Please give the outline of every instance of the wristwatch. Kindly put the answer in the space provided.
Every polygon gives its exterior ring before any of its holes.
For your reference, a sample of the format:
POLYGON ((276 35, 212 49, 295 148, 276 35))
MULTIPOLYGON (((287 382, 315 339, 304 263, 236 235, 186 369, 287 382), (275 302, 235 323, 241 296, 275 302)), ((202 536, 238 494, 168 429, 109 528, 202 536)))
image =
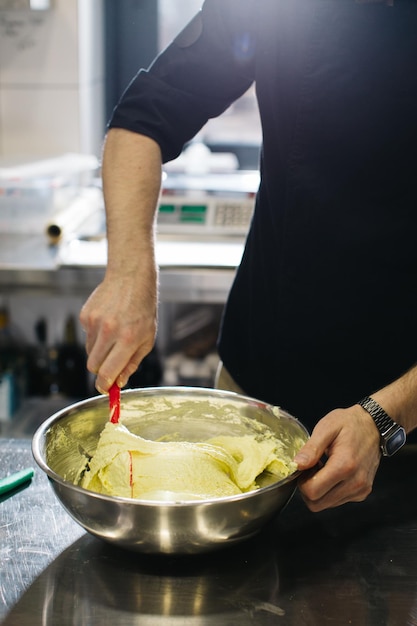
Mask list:
POLYGON ((381 406, 374 400, 371 397, 367 396, 357 403, 371 415, 380 434, 380 444, 383 456, 391 456, 399 450, 406 442, 406 434, 404 428, 391 419, 381 406))

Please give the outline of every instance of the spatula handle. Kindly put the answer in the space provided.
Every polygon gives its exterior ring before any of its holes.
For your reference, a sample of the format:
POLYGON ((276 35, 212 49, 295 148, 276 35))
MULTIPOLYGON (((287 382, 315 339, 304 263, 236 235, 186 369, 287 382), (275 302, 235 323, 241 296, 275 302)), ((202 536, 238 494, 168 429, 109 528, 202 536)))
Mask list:
POLYGON ((110 417, 110 421, 113 423, 118 423, 120 416, 120 388, 115 381, 109 390, 109 395, 110 417))

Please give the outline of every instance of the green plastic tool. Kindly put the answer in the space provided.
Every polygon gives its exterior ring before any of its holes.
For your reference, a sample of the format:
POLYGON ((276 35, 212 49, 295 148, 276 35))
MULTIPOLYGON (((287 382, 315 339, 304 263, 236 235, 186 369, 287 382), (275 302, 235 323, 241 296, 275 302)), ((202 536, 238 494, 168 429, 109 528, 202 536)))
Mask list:
POLYGON ((34 470, 31 468, 26 468, 26 469, 19 471, 0 480, 0 495, 7 493, 17 488, 27 482, 30 481, 34 474, 34 470))

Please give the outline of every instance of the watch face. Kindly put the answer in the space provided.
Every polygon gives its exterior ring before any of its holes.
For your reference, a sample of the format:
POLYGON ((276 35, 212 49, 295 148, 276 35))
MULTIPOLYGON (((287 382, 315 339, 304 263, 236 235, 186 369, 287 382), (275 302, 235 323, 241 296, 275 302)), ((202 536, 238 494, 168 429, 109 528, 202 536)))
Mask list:
POLYGON ((401 448, 405 443, 406 439, 406 435, 404 429, 400 427, 385 439, 385 451, 386 456, 391 456, 401 448))

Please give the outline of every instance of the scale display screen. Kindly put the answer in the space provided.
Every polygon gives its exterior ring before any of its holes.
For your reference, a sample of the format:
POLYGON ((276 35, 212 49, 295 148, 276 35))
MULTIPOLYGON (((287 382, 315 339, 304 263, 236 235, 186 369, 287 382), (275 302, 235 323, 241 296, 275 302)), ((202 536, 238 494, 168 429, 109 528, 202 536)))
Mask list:
POLYGON ((255 171, 239 171, 228 174, 210 174, 199 176, 191 176, 171 173, 165 176, 158 214, 158 231, 162 234, 191 234, 220 236, 246 236, 250 225, 254 208, 256 194, 259 184, 259 173, 255 171))
POLYGON ((200 234, 207 233, 235 234, 239 235, 247 233, 253 212, 254 206, 254 198, 231 198, 207 197, 204 202, 191 201, 188 197, 177 197, 169 198, 164 196, 159 206, 158 219, 158 230, 162 233, 191 232, 197 229, 200 234))
POLYGON ((177 205, 172 203, 168 204, 162 203, 159 208, 159 214, 158 218, 160 223, 169 223, 172 221, 182 223, 194 223, 204 224, 206 223, 208 208, 207 204, 185 204, 177 205))

